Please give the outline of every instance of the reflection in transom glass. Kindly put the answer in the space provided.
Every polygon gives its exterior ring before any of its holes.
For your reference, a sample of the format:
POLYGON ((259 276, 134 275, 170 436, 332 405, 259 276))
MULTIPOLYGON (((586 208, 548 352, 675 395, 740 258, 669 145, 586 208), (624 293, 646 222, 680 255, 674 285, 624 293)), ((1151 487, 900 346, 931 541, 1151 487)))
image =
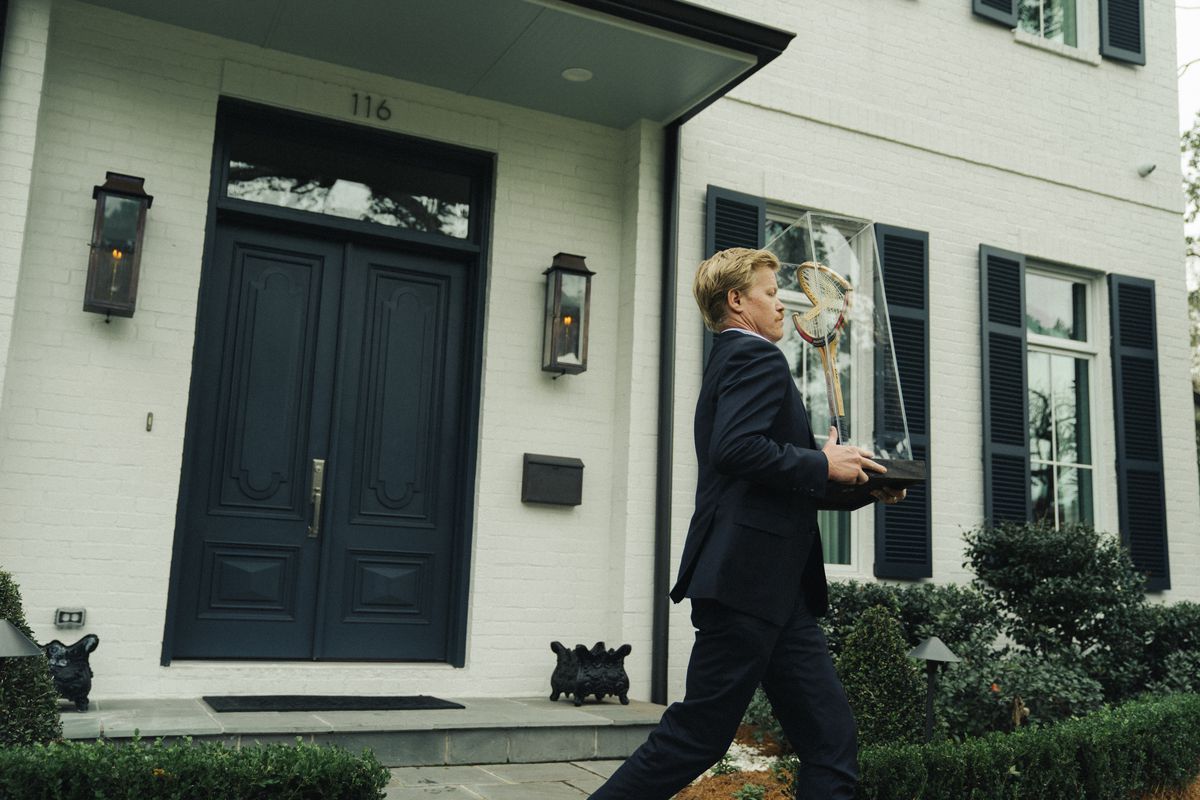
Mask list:
POLYGON ((1086 284, 1061 277, 1030 272, 1026 277, 1026 327, 1032 333, 1079 341, 1087 340, 1086 299, 1086 284))
POLYGON ((465 239, 469 237, 471 179, 467 175, 427 168, 406 161, 380 159, 377 154, 338 150, 308 142, 288 140, 271 135, 242 132, 231 137, 226 194, 230 198, 368 222, 399 228, 465 239))

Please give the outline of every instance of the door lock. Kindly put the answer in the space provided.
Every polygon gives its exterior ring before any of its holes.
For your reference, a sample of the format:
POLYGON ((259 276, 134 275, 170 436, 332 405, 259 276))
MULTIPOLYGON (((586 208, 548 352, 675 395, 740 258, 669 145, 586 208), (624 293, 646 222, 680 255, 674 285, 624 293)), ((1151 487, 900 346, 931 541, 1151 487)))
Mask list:
POLYGON ((312 515, 312 520, 307 532, 308 538, 315 538, 319 536, 321 521, 323 488, 325 465, 325 459, 312 459, 311 474, 311 500, 313 508, 312 515))

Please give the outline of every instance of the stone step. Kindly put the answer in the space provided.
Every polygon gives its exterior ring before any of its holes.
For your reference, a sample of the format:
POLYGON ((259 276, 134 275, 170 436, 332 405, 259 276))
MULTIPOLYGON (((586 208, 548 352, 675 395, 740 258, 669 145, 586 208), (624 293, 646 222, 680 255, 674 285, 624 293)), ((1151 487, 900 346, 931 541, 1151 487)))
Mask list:
POLYGON ((190 737, 194 740, 221 740, 233 747, 258 743, 302 741, 341 746, 354 753, 368 747, 388 767, 436 766, 623 759, 632 753, 658 721, 665 707, 635 700, 623 707, 615 698, 575 708, 569 700, 554 702, 544 698, 444 698, 464 705, 463 709, 388 711, 215 712, 198 698, 93 698, 89 710, 81 713, 62 705, 63 734, 67 739, 88 740, 102 737, 115 741, 128 741, 136 735, 146 740, 190 737))

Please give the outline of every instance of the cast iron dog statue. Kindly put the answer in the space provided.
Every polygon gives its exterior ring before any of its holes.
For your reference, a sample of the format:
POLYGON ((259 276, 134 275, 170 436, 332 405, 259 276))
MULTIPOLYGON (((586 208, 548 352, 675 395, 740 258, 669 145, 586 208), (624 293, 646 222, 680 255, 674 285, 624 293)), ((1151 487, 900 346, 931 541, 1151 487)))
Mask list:
POLYGON ((558 661, 551 678, 552 688, 551 700, 556 701, 562 693, 573 695, 575 707, 581 706, 585 696, 592 694, 598 702, 607 694, 616 695, 622 704, 627 705, 629 701, 627 695, 630 683, 623 663, 624 659, 632 650, 628 643, 617 649, 605 649, 604 642, 597 642, 590 651, 583 644, 577 644, 572 651, 557 641, 553 641, 550 648, 558 655, 558 661))
POLYGON ((97 648, 99 640, 97 635, 88 634, 73 644, 66 645, 55 639, 41 646, 49 661, 50 670, 55 688, 59 695, 74 702, 77 711, 82 712, 87 711, 89 704, 88 696, 91 688, 93 675, 89 662, 90 653, 97 648))

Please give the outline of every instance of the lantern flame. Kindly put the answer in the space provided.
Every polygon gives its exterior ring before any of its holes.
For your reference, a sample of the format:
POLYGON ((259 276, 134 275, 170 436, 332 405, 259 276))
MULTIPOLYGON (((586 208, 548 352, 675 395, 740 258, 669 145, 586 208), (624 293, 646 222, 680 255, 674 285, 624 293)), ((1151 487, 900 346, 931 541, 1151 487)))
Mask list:
POLYGON ((570 315, 565 315, 563 319, 564 325, 569 326, 573 323, 573 317, 570 315))
POLYGON ((112 251, 111 255, 114 260, 122 260, 124 253, 119 249, 115 247, 112 251))

